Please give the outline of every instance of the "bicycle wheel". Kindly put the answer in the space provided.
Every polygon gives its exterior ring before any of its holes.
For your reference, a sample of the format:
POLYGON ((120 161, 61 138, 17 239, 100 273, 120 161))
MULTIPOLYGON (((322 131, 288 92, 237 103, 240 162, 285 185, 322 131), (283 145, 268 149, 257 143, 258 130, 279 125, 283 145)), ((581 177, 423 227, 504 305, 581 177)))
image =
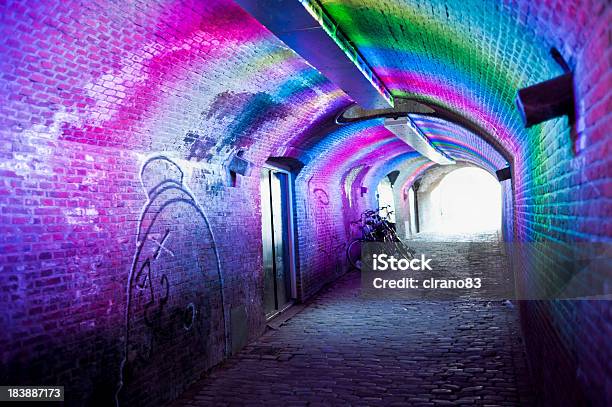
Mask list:
POLYGON ((396 250, 399 252, 400 256, 409 260, 414 258, 415 254, 416 254, 414 250, 398 239, 395 243, 396 250))
POLYGON ((397 258, 413 259, 415 254, 414 250, 407 246, 397 235, 394 230, 388 229, 388 232, 386 236, 385 242, 389 243, 388 248, 392 248, 393 255, 397 258))
POLYGON ((354 239, 348 246, 346 250, 347 258, 349 262, 355 269, 360 270, 362 265, 361 258, 361 243, 362 243, 361 239, 354 239))

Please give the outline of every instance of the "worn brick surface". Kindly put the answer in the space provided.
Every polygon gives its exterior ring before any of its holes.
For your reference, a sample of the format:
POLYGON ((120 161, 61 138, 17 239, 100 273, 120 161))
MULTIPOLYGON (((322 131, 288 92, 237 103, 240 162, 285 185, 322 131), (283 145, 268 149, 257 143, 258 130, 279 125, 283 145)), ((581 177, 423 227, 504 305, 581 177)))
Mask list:
MULTIPOLYGON (((0 380, 2 384, 65 385, 68 405, 113 405, 116 391, 123 405, 154 405, 174 398, 186 385, 226 356, 229 312, 238 306, 246 309, 245 331, 254 338, 263 330, 259 173, 261 165, 278 147, 348 101, 348 97, 288 49, 230 0, 211 1, 49 2, 8 1, 0 3, 0 311, 0 380), (238 176, 234 186, 226 164, 238 151, 255 166, 251 177, 238 176), (184 315, 196 317, 188 333, 184 327, 184 315), (148 386, 153 381, 160 384, 155 391, 148 386), (155 166, 143 167, 156 157, 155 166)), ((308 295, 335 275, 335 260, 323 258, 299 268, 303 291, 308 295)), ((331 234, 342 218, 326 218, 331 234)))
MULTIPOLYGON (((324 6, 395 96, 411 96, 447 106, 487 129, 509 154, 513 172, 512 185, 504 185, 505 237, 519 241, 562 242, 571 245, 577 242, 609 241, 612 236, 610 193, 612 183, 610 153, 611 103, 610 90, 612 83, 610 25, 612 11, 609 2, 596 0, 494 1, 484 7, 482 1, 358 0, 322 0, 324 6), (549 55, 550 47, 556 47, 568 62, 574 76, 576 123, 562 117, 525 129, 514 102, 517 90, 561 74, 561 69, 549 55)), ((546 398, 550 404, 579 403, 610 404, 605 396, 610 377, 609 350, 602 340, 602 332, 609 332, 611 324, 608 307, 598 302, 580 301, 540 301, 520 304, 531 363, 538 383, 545 389, 546 398)), ((520 278, 531 280, 530 269, 525 269, 520 278)), ((536 265, 545 254, 541 254, 530 260, 536 265)))
MULTIPOLYGON (((337 128, 333 118, 351 100, 230 0, 32 1, 0 1, 0 315, 0 381, 9 383, 66 385, 68 404, 112 404, 122 362, 127 356, 122 398, 131 405, 155 404, 173 398, 202 372, 222 360, 228 329, 219 319, 220 308, 246 307, 248 334, 255 339, 264 327, 258 173, 269 156, 290 156, 306 165, 296 180, 299 296, 304 299, 343 272, 343 248, 352 232, 347 223, 372 203, 374 179, 368 179, 369 193, 361 191, 362 172, 351 189, 362 200, 347 208, 343 179, 356 166, 375 167, 382 177, 390 159, 407 171, 405 178, 409 184, 427 168, 414 162, 409 150, 374 123, 337 128), (186 282, 204 267, 220 268, 223 272, 224 300, 217 293, 217 282, 206 282, 212 293, 198 314, 206 338, 184 336, 182 316, 194 293, 186 282), (150 181, 177 183, 166 197, 179 198, 192 209, 165 212, 155 234, 139 235, 149 223, 150 181), (154 259, 155 298, 144 298, 145 279, 138 248, 163 241, 166 228, 172 231, 165 251, 149 250, 144 257, 154 259), (155 322, 179 330, 175 341, 163 339, 162 331, 142 327, 148 302, 174 306, 155 322), (231 179, 226 162, 237 152, 255 165, 251 176, 231 179), (182 184, 171 164, 142 173, 143 165, 154 157, 170 158, 183 172, 182 184), (130 324, 129 294, 134 287, 134 325, 130 324), (188 228, 194 218, 204 225, 203 213, 212 227, 188 228), (206 343, 206 350, 196 355, 190 349, 206 343), (175 324, 166 324, 168 315, 175 315, 175 324), (172 300, 165 303, 168 283, 172 300), (194 241, 204 245, 203 257, 194 241)), ((495 1, 487 8, 479 1, 324 1, 369 62, 398 96, 410 95, 447 107, 489 131, 488 141, 504 148, 511 156, 515 176, 507 191, 506 236, 522 241, 550 240, 567 242, 609 240, 612 235, 610 157, 610 5, 602 0, 495 1), (561 72, 547 54, 552 45, 561 50, 575 73, 577 121, 571 129, 564 117, 524 130, 512 101, 516 90, 561 72)), ((521 303, 523 325, 533 370, 551 403, 590 401, 602 405, 610 376, 607 337, 610 327, 609 307, 597 301, 521 303)), ((468 159, 481 164, 488 147, 472 143, 468 159)))

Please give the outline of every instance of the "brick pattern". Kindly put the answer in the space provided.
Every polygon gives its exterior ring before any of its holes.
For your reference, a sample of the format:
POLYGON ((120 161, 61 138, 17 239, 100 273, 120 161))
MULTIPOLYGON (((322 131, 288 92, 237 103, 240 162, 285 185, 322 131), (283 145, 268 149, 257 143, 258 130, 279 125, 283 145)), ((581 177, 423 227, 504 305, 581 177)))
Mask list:
MULTIPOLYGON (((0 48, 0 140, 0 231, 0 321, 5 328, 0 335, 0 382, 5 383, 64 385, 70 405, 113 405, 116 391, 123 405, 153 405, 175 398, 191 381, 226 356, 229 311, 243 305, 247 311, 246 327, 251 338, 258 336, 265 325, 262 304, 261 229, 259 210, 259 167, 283 143, 347 101, 346 96, 291 52, 234 4, 223 0, 212 2, 134 2, 120 5, 107 2, 3 3, 0 48), (238 176, 235 188, 225 165, 238 152, 255 165, 251 177, 238 176), (177 168, 166 162, 142 171, 147 160, 159 156, 172 160, 177 168)), ((325 262, 300 268, 305 294, 314 292, 320 283, 317 275, 326 272, 325 262)))
MULTIPOLYGON (((3 2, 0 6, 0 207, 0 323, 7 328, 0 333, 0 382, 65 384, 70 404, 110 404, 117 389, 121 360, 126 360, 120 399, 131 405, 162 402, 174 398, 199 372, 219 362, 225 355, 227 323, 221 315, 240 305, 246 307, 248 332, 252 339, 263 330, 259 169, 266 159, 281 152, 298 156, 306 165, 296 180, 300 297, 305 299, 344 270, 342 246, 349 234, 344 215, 342 176, 356 165, 371 164, 379 153, 391 160, 410 152, 387 135, 362 124, 338 129, 330 125, 336 112, 350 100, 229 0, 188 1, 3 2), (156 224, 146 210, 152 181, 177 180, 172 164, 141 178, 142 166, 154 155, 170 158, 183 174, 183 191, 166 190, 195 208, 170 211, 156 224), (204 331, 207 353, 194 358, 188 332, 170 342, 150 327, 190 325, 189 309, 196 309, 193 329, 204 331), (193 277, 186 272, 221 268, 224 298, 216 292, 222 279, 212 273, 195 292, 209 292, 210 304, 196 304, 184 282, 193 277), (237 176, 235 188, 225 165, 236 152, 254 164, 252 177, 237 176), (203 213, 211 227, 171 229, 171 239, 163 243, 165 228, 194 218, 205 223, 203 213), (144 279, 137 250, 147 242, 152 263, 151 279, 144 279), (135 294, 134 325, 127 323, 131 272, 141 290, 135 294), (160 229, 140 244, 138 231, 154 224, 160 229), (185 364, 184 370, 162 361, 162 355, 185 364), (149 393, 151 380, 164 385, 149 393), (166 287, 172 287, 172 300, 166 301, 166 287)), ((602 240, 611 238, 609 130, 610 126, 610 8, 602 1, 586 1, 502 2, 485 10, 480 3, 441 2, 430 8, 412 5, 406 15, 427 36, 414 51, 421 65, 400 74, 378 72, 400 95, 412 92, 466 114, 497 137, 496 142, 513 155, 515 202, 512 229, 517 240, 602 240), (523 131, 512 105, 515 89, 559 71, 552 61, 538 59, 550 44, 558 47, 576 69, 577 119, 574 136, 563 118, 523 131), (461 48, 452 32, 469 32, 465 26, 484 27, 476 38, 500 38, 490 50, 461 48), (444 55, 455 69, 440 84, 421 74, 441 71, 442 64, 431 62, 446 49, 458 55, 444 55), (480 66, 492 66, 492 71, 482 75, 480 66), (421 87, 402 89, 404 83, 421 87)), ((533 369, 549 400, 574 400, 601 395, 607 380, 604 333, 610 321, 601 303, 564 301, 521 305, 533 369), (545 370, 543 364, 558 355, 553 369, 545 370)), ((370 206, 371 195, 356 203, 359 209, 370 206)), ((385 61, 374 49, 369 61, 385 61)))
MULTIPOLYGON (((611 179, 608 131, 610 127, 610 7, 606 1, 498 1, 485 8, 479 1, 419 1, 323 0, 323 5, 396 96, 413 96, 446 106, 487 129, 511 155, 514 175, 512 186, 515 202, 513 214, 505 200, 505 236, 513 235, 519 241, 561 241, 566 243, 608 240, 612 237, 609 198, 611 179), (514 104, 517 89, 548 79, 562 72, 549 55, 549 49, 553 46, 560 50, 574 71, 577 121, 571 129, 565 118, 552 120, 528 130, 524 129, 514 104)), ((546 399, 554 404, 566 400, 605 405, 603 389, 609 379, 604 360, 597 355, 607 354, 607 347, 600 341, 610 322, 608 313, 597 303, 562 301, 524 304, 523 316, 534 374, 544 389, 546 399)))
MULTIPOLYGON (((540 12, 557 21, 574 11, 579 21, 584 11, 589 11, 589 23, 584 25, 576 23, 577 33, 566 32, 554 34, 568 36, 553 41, 565 44, 565 51, 570 53, 574 70, 577 107, 577 122, 571 129, 566 119, 555 120, 541 126, 540 135, 531 148, 522 150, 527 165, 519 169, 515 188, 517 219, 516 229, 517 239, 541 241, 551 239, 569 243, 609 240, 612 235, 610 220, 612 208, 608 202, 612 185, 610 156, 608 152, 610 141, 604 133, 611 126, 610 83, 610 58, 602 55, 610 55, 610 8, 594 2, 581 5, 573 5, 566 9, 559 6, 555 14, 540 12)), ((600 301, 578 301, 535 302, 522 304, 523 323, 534 376, 544 390, 545 399, 553 404, 566 403, 580 404, 587 400, 594 405, 607 405, 606 388, 610 374, 603 355, 610 354, 602 333, 609 329, 610 322, 608 306, 600 301)))
POLYGON ((298 187, 296 204, 297 208, 297 215, 298 243, 300 254, 300 266, 301 298, 308 298, 326 284, 332 281, 346 271, 347 263, 345 252, 347 238, 345 234, 342 201, 337 198, 342 194, 340 184, 330 182, 328 178, 308 174, 308 168, 295 180, 298 187), (312 273, 304 273, 303 270, 312 270, 312 273))

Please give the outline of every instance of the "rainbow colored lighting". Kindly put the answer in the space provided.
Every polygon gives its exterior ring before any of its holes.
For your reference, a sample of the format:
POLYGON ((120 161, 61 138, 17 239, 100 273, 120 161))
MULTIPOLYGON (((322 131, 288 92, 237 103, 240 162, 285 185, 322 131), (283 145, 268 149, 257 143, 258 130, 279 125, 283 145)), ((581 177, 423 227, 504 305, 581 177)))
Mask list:
POLYGON ((394 98, 385 85, 374 72, 370 67, 366 60, 362 57, 358 50, 354 48, 350 41, 342 32, 337 25, 316 0, 299 0, 300 2, 309 13, 321 26, 324 30, 334 41, 345 54, 368 80, 388 103, 392 108, 394 105, 394 98))

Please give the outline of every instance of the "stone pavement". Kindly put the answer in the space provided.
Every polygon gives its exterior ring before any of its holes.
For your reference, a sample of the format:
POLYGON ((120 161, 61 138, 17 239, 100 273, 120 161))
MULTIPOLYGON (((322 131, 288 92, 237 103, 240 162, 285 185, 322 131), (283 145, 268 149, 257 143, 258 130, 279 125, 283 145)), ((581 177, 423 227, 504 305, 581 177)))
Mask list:
MULTIPOLYGON (((413 301, 364 299, 359 296, 360 279, 358 273, 349 273, 326 289, 301 312, 274 330, 269 331, 193 386, 173 405, 182 406, 264 405, 269 406, 330 405, 441 406, 459 405, 527 406, 533 403, 516 308, 500 301, 493 302, 465 300, 441 301, 413 301)), ((494 235, 479 236, 478 240, 494 240, 494 235)), ((471 238, 456 236, 452 240, 471 238)))

